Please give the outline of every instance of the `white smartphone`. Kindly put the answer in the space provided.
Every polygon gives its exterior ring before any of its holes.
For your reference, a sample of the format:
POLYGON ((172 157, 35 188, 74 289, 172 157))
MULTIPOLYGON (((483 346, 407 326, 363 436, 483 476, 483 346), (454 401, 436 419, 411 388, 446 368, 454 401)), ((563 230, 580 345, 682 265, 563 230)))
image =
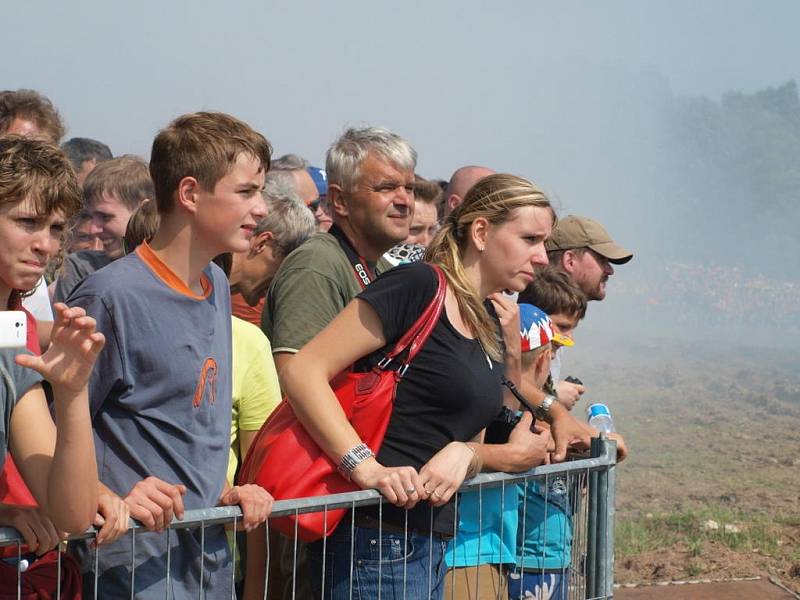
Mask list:
POLYGON ((22 348, 26 347, 27 341, 27 315, 22 311, 0 311, 0 348, 22 348))

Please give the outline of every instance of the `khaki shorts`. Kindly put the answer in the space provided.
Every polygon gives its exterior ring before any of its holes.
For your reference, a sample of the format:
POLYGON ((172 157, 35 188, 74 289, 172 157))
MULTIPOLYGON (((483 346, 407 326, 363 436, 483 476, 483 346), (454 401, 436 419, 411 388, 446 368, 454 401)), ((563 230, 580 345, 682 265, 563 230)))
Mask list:
POLYGON ((445 588, 444 599, 449 600, 453 598, 460 600, 482 600, 507 599, 507 584, 506 577, 507 569, 503 569, 502 577, 498 565, 485 564, 475 567, 460 567, 449 569, 445 577, 445 588))

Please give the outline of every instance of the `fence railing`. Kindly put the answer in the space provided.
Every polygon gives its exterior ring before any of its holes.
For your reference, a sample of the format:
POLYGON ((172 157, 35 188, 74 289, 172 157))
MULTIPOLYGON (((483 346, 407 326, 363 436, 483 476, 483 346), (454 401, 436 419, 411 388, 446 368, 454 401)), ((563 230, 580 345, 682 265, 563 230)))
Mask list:
MULTIPOLYGON (((536 553, 517 548, 517 565, 501 562, 494 566, 501 577, 524 577, 526 573, 560 574, 564 582, 563 593, 557 599, 583 600, 613 598, 614 508, 616 444, 601 437, 593 440, 589 457, 558 464, 541 466, 522 474, 483 473, 465 482, 456 501, 456 509, 466 511, 468 494, 472 494, 472 505, 477 507, 477 531, 465 534, 455 527, 447 556, 452 565, 458 563, 460 543, 471 536, 474 554, 476 539, 478 558, 487 553, 480 546, 487 536, 502 539, 510 537, 501 514, 508 512, 508 491, 515 488, 520 502, 511 508, 519 514, 515 537, 519 545, 524 540, 531 540, 536 553), (554 566, 548 563, 560 549, 568 559, 567 563, 554 566), (547 531, 548 523, 557 523, 557 531, 547 531), (498 522, 500 531, 490 531, 498 522), (557 513, 560 520, 547 519, 557 513)), ((126 544, 130 549, 131 560, 124 573, 130 587, 125 595, 104 593, 103 581, 97 579, 97 566, 104 549, 85 544, 81 558, 85 570, 93 574, 95 583, 84 588, 84 598, 131 597, 154 597, 177 598, 172 581, 176 558, 172 554, 186 550, 184 542, 170 538, 190 534, 199 545, 200 564, 194 564, 196 585, 191 591, 191 597, 236 598, 235 573, 240 554, 235 534, 230 537, 230 580, 223 591, 206 564, 207 530, 220 525, 237 525, 242 515, 239 507, 217 507, 187 511, 182 520, 173 519, 167 531, 160 533, 147 532, 140 523, 131 520, 126 544), (144 541, 152 536, 166 537, 166 571, 163 575, 163 594, 143 593, 138 578, 152 577, 152 573, 134 560, 144 541)), ((274 517, 382 504, 383 497, 374 489, 329 496, 276 501, 270 518, 274 517)), ((16 556, 5 557, 6 569, 14 564, 17 575, 17 597, 22 599, 31 560, 23 552, 23 539, 14 528, 0 528, 0 547, 16 547, 16 556)), ((298 590, 305 584, 298 570, 301 543, 288 540, 290 575, 287 597, 305 598, 298 590)), ((476 580, 468 595, 455 589, 455 573, 452 569, 445 578, 452 578, 448 598, 485 598, 477 594, 481 584, 476 580)), ((56 597, 61 598, 62 556, 60 551, 55 565, 56 597)), ((266 568, 264 579, 264 598, 278 597, 270 580, 272 569, 266 568)), ((98 530, 90 527, 86 532, 69 537, 71 542, 92 542, 98 530)), ((270 546, 268 534, 265 548, 268 562, 280 559, 270 546)), ((355 520, 347 516, 338 527, 355 528, 355 520)), ((0 582, 0 591, 8 593, 9 581, 0 582)), ((508 597, 504 587, 497 590, 497 597, 508 597)))

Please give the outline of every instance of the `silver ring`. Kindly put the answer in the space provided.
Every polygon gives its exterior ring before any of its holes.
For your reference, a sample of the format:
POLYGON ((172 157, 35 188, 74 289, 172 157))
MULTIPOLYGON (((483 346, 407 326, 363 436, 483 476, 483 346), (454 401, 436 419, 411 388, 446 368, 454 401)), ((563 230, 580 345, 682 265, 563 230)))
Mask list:
POLYGON ((415 487, 411 487, 411 488, 406 489, 406 491, 408 494, 412 494, 416 493, 416 489, 415 487))

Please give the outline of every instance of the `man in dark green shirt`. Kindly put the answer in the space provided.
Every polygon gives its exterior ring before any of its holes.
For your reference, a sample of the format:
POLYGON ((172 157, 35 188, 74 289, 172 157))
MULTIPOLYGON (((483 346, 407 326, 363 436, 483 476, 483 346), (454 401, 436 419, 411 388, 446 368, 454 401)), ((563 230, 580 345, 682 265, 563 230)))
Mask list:
POLYGON ((376 276, 392 266, 381 256, 390 248, 407 237, 414 210, 413 188, 416 153, 404 139, 384 129, 369 127, 348 130, 329 148, 326 166, 329 181, 328 196, 333 213, 334 224, 330 232, 317 234, 287 257, 281 266, 268 291, 262 326, 271 341, 278 371, 304 345, 322 329, 376 276))

